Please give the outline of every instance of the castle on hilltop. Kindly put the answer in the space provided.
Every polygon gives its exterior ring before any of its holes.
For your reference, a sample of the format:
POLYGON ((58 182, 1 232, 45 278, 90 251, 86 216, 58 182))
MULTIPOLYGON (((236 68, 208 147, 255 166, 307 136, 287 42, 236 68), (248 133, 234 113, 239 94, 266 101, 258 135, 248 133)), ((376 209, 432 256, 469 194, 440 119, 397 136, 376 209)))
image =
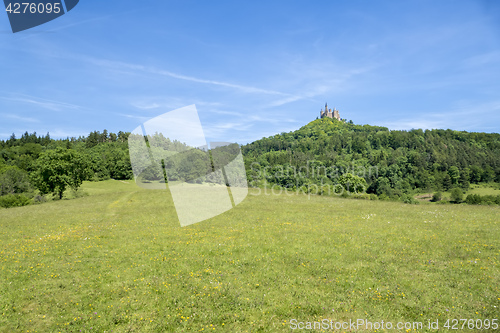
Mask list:
POLYGON ((334 108, 332 112, 332 109, 328 109, 328 106, 326 102, 325 104, 325 109, 320 111, 320 115, 322 119, 323 118, 327 117, 333 119, 341 120, 339 113, 339 111, 334 108))

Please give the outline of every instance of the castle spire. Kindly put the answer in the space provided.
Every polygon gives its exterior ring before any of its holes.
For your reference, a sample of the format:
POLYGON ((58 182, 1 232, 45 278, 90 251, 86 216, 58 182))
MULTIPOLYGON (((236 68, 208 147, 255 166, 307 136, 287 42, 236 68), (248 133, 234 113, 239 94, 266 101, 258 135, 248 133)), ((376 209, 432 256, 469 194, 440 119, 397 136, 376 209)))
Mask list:
POLYGON ((333 119, 341 120, 339 113, 335 106, 332 111, 332 109, 328 109, 328 106, 326 102, 325 104, 325 110, 321 110, 320 114, 321 118, 325 118, 325 117, 333 119))

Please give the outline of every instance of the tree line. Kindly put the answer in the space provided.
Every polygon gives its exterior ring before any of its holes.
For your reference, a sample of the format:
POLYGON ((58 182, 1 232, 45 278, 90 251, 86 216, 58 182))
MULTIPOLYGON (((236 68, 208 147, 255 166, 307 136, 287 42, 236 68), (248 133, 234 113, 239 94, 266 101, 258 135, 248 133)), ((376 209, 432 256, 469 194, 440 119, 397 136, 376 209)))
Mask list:
POLYGON ((245 157, 249 181, 256 185, 266 182, 286 188, 291 188, 314 184, 318 186, 338 184, 343 174, 350 173, 363 178, 366 182, 366 192, 385 198, 400 199, 419 192, 440 191, 448 191, 454 188, 469 189, 470 185, 485 182, 500 182, 500 134, 477 133, 449 130, 428 130, 414 129, 409 131, 397 130, 390 130, 384 127, 347 123, 327 118, 315 120, 296 131, 279 134, 259 140, 242 147, 245 157), (298 177, 282 170, 298 170, 312 167, 323 172, 302 174, 298 177), (266 169, 265 173, 260 171, 266 169))
POLYGON ((77 190, 83 181, 97 181, 109 179, 132 179, 133 175, 129 157, 127 140, 130 133, 123 132, 113 133, 104 130, 102 133, 98 131, 91 132, 86 138, 82 136, 56 140, 51 138, 49 134, 40 136, 35 133, 24 133, 19 139, 13 134, 9 139, 4 141, 0 140, 0 205, 5 207, 26 205, 35 201, 44 201, 47 193, 62 198, 65 191, 69 189, 77 190))
MULTIPOLYGON (((384 127, 347 123, 324 117, 311 122, 298 130, 261 139, 241 147, 247 172, 247 178, 250 186, 265 186, 269 184, 288 189, 305 189, 315 185, 323 194, 325 187, 341 186, 349 192, 367 192, 372 198, 399 199, 410 202, 415 193, 450 191, 455 188, 465 191, 473 184, 488 182, 500 182, 500 134, 477 133, 449 130, 427 130, 393 131, 384 127)), ((91 132, 89 135, 55 140, 49 134, 41 135, 26 132, 19 139, 13 134, 8 140, 0 140, 0 206, 23 205, 42 200, 49 194, 61 199, 68 188, 76 191, 83 181, 99 181, 109 179, 125 180, 134 178, 129 153, 129 132, 114 133, 104 130, 91 132)), ((194 165, 202 165, 204 174, 213 168, 215 164, 210 154, 202 151, 187 151, 184 144, 164 137, 159 137, 149 141, 151 152, 168 164, 169 179, 210 182, 194 165), (171 157, 167 151, 187 152, 171 157)), ((143 166, 142 176, 146 181, 164 179, 163 171, 157 162, 153 167, 143 166)), ((225 147, 216 151, 220 159, 229 161, 236 155, 237 147, 225 147)), ((496 203, 496 198, 467 197, 464 201, 468 203, 496 203)))

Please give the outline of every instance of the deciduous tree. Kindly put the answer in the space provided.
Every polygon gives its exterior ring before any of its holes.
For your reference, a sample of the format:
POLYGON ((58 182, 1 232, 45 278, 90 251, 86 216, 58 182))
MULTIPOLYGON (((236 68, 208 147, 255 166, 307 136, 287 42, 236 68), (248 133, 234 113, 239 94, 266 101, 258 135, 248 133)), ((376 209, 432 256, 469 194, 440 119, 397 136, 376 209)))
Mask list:
POLYGON ((61 199, 65 190, 69 187, 77 190, 88 175, 89 171, 87 162, 80 154, 73 150, 58 148, 57 150, 53 150, 42 153, 37 161, 37 169, 33 176, 34 184, 42 194, 54 193, 61 199))

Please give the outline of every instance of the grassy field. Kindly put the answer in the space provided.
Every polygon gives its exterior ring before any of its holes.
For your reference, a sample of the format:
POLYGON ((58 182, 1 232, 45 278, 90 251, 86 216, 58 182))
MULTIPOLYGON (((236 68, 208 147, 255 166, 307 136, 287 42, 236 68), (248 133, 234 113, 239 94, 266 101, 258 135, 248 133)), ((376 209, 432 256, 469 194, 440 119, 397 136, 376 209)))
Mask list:
MULTIPOLYGON (((179 226, 171 199, 166 191, 141 189, 131 182, 107 181, 98 183, 84 183, 83 190, 90 195, 72 200, 53 201, 40 205, 0 210, 0 332, 290 332, 292 318, 304 322, 328 319, 336 322, 363 319, 375 322, 423 322, 425 326, 417 332, 436 331, 425 328, 429 320, 439 320, 440 332, 447 319, 500 319, 500 206, 436 205, 407 205, 400 203, 299 195, 268 195, 254 191, 236 208, 209 220, 183 228, 179 226)), ((370 332, 375 330, 360 329, 356 332, 370 332)))
POLYGON ((488 184, 483 184, 479 185, 471 185, 471 189, 465 194, 477 194, 482 196, 487 195, 500 195, 500 189, 497 187, 488 186, 488 184))
MULTIPOLYGON (((487 195, 491 195, 495 196, 500 195, 500 189, 498 184, 494 183, 483 183, 479 184, 474 184, 470 185, 470 189, 464 192, 464 201, 466 196, 470 194, 475 194, 483 196, 487 195)), ((434 192, 429 192, 427 193, 422 193, 415 196, 422 203, 428 203, 432 197, 434 192)), ((450 200, 451 195, 451 191, 442 191, 442 200, 450 200)))

